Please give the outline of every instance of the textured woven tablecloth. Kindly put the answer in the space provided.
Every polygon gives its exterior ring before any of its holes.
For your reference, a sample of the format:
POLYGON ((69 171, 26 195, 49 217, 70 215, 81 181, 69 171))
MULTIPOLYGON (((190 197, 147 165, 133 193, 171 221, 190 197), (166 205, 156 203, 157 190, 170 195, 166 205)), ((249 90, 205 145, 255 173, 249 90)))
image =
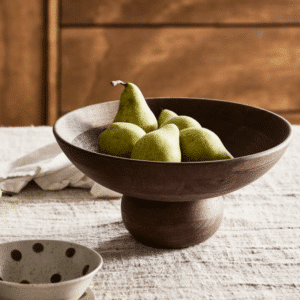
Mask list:
MULTIPOLYGON (((300 300, 300 126, 293 126, 294 136, 292 143, 282 158, 267 174, 246 187, 223 197, 225 204, 224 218, 221 226, 215 235, 204 243, 182 250, 172 250, 156 249, 144 246, 135 241, 126 230, 121 220, 120 199, 105 199, 93 197, 87 189, 69 188, 59 191, 44 191, 34 184, 29 184, 18 194, 11 197, 3 196, 0 200, 0 243, 22 239, 61 239, 79 243, 95 249, 103 256, 104 262, 103 268, 95 277, 91 287, 97 299, 221 299, 277 299, 300 300)), ((5 128, 1 127, 0 132, 0 162, 14 159, 54 141, 51 127, 25 127, 5 128)))

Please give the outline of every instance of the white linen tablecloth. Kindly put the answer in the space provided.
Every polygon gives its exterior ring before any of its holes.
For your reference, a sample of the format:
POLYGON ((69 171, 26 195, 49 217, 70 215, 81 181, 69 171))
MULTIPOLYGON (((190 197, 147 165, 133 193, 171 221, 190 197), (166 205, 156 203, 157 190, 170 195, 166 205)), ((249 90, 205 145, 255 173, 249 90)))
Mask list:
MULTIPOLYGON (((97 299, 165 299, 214 299, 218 300, 251 299, 273 299, 300 300, 300 294, 300 126, 293 126, 294 136, 292 143, 280 161, 265 175, 245 188, 224 196, 225 207, 223 223, 215 235, 204 243, 183 250, 170 250, 150 248, 135 241, 126 230, 122 222, 120 210, 120 198, 94 197, 88 189, 68 187, 58 191, 44 191, 32 181, 18 194, 11 196, 3 196, 0 200, 0 243, 23 239, 60 239, 79 243, 95 249, 103 256, 104 261, 103 268, 95 277, 91 287, 97 299)), ((51 127, 0 127, 0 162, 10 161, 55 141, 51 127)))

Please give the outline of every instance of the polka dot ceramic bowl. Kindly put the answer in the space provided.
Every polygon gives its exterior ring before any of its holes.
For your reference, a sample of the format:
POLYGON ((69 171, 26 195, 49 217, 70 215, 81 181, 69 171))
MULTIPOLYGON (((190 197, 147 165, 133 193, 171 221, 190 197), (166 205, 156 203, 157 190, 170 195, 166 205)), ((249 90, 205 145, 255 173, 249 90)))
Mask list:
POLYGON ((98 270, 102 267, 103 261, 101 256, 95 251, 79 244, 62 241, 50 240, 25 240, 0 244, 0 300, 77 300, 84 296, 87 289, 92 279, 98 270))

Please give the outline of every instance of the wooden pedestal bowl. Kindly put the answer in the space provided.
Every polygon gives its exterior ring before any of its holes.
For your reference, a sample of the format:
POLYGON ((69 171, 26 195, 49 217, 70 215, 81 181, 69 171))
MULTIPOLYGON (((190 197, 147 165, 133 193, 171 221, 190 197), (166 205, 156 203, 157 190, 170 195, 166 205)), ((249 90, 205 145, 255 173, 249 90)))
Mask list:
POLYGON ((197 244, 206 240, 214 234, 221 224, 223 212, 223 205, 221 196, 241 188, 256 180, 270 169, 279 160, 286 150, 292 138, 292 129, 290 124, 283 118, 269 111, 246 105, 225 101, 207 99, 185 98, 147 98, 148 104, 157 117, 162 109, 168 108, 180 115, 185 115, 195 118, 204 127, 213 131, 218 135, 235 159, 218 161, 169 163, 165 162, 141 161, 102 154, 98 152, 98 135, 113 121, 118 109, 119 101, 100 103, 75 110, 63 116, 54 124, 53 131, 56 138, 63 151, 75 166, 96 182, 110 189, 123 194, 121 209, 123 221, 129 232, 141 243, 155 247, 172 248, 182 248, 197 244))

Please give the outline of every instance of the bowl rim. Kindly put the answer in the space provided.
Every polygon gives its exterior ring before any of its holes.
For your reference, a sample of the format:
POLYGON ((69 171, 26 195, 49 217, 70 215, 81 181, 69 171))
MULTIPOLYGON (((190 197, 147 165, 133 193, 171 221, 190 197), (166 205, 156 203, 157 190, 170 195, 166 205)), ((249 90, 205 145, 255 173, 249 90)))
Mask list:
POLYGON ((291 143, 293 136, 293 130, 290 122, 283 117, 276 113, 263 108, 257 107, 252 105, 225 100, 213 99, 208 98, 188 97, 147 97, 146 100, 165 99, 207 100, 215 102, 225 102, 240 106, 244 106, 249 107, 269 113, 280 119, 286 124, 289 129, 289 132, 287 136, 282 142, 275 146, 269 149, 260 152, 238 157, 234 157, 230 159, 203 161, 181 162, 150 161, 128 158, 106 154, 98 152, 91 151, 73 144, 67 141, 58 133, 57 128, 62 119, 78 110, 86 108, 103 104, 114 103, 121 101, 119 100, 115 100, 97 103, 81 107, 73 110, 65 114, 56 120, 52 128, 53 133, 56 139, 57 139, 64 143, 68 144, 69 146, 74 147, 81 151, 85 151, 96 155, 112 159, 122 160, 129 161, 134 161, 142 164, 146 164, 179 165, 192 165, 218 163, 228 161, 236 161, 248 159, 255 159, 275 152, 286 147, 291 143))
POLYGON ((0 282, 0 288, 2 284, 3 285, 27 289, 38 288, 45 288, 54 287, 56 288, 60 286, 67 285, 78 282, 87 280, 88 278, 92 277, 102 268, 103 264, 103 260, 102 256, 98 252, 93 249, 78 243, 73 242, 65 240, 47 239, 26 239, 22 240, 17 240, 8 242, 0 243, 0 247, 3 246, 10 244, 16 243, 31 242, 48 242, 65 243, 83 248, 91 252, 96 255, 96 256, 99 260, 97 267, 91 272, 87 274, 74 279, 66 280, 60 282, 54 283, 38 283, 26 284, 14 282, 6 281, 5 280, 1 281, 0 282))

